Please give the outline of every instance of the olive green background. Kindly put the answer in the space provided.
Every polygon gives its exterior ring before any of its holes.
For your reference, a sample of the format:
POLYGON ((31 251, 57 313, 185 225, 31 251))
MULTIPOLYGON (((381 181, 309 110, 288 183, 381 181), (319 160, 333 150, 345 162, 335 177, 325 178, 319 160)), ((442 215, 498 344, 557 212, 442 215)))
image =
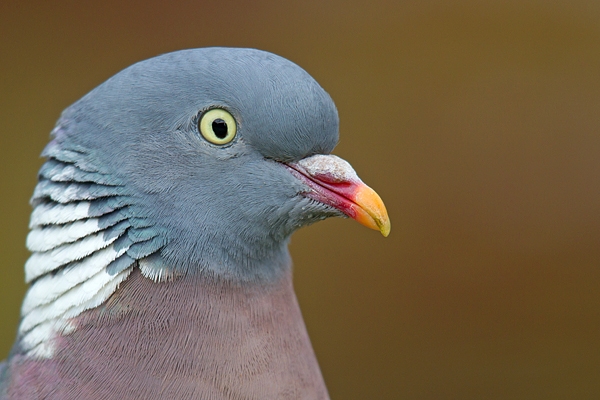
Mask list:
POLYGON ((333 399, 600 399, 600 1, 315 1, 294 2, 262 1, 180 2, 0 2, 0 256, 0 359, 5 357, 14 338, 23 292, 23 265, 28 255, 24 245, 30 208, 28 203, 41 161, 38 157, 61 110, 116 72, 137 61, 177 49, 218 45, 254 47, 274 52, 295 61, 315 77, 337 102, 341 120, 341 141, 335 153, 350 161, 364 181, 377 190, 386 203, 393 229, 387 240, 351 220, 332 219, 302 230, 293 237, 295 283, 308 328, 333 399))

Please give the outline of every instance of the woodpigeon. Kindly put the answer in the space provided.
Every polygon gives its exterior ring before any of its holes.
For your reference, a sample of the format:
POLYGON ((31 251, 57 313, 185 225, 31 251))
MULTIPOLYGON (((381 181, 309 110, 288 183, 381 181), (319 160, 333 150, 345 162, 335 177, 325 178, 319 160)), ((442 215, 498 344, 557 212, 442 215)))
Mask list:
POLYGON ((294 230, 331 216, 347 216, 388 236, 390 221, 380 197, 360 180, 348 162, 330 154, 338 140, 338 115, 332 99, 306 71, 280 56, 253 49, 205 48, 170 53, 135 64, 106 81, 63 112, 43 153, 45 158, 31 202, 33 207, 27 245, 32 254, 25 264, 25 277, 30 286, 23 302, 16 342, 7 360, 0 364, 0 399, 328 399, 328 394, 308 337, 292 285, 292 265, 287 246, 294 230))

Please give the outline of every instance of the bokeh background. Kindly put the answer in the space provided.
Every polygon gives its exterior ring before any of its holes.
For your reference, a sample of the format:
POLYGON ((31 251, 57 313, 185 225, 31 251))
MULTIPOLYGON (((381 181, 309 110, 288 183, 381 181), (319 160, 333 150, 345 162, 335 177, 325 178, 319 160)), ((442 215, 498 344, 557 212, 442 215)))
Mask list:
POLYGON ((177 49, 218 45, 262 48, 285 56, 309 71, 336 100, 341 118, 341 140, 336 153, 350 161, 360 174, 385 200, 394 226, 388 239, 349 220, 331 219, 296 233, 292 243, 297 293, 332 399, 600 399, 600 2, 595 0, 441 1, 222 1, 0 2, 0 277, 0 359, 6 356, 14 338, 23 291, 23 265, 28 255, 24 246, 30 209, 28 204, 42 160, 38 157, 61 110, 115 73, 137 61, 177 49))

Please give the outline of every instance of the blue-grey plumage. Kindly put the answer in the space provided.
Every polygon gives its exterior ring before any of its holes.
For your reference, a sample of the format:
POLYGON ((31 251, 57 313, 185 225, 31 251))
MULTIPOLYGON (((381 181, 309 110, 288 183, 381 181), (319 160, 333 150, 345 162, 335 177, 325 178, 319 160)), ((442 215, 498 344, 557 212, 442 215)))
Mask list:
POLYGON ((291 284, 291 261, 286 244, 294 230, 329 216, 347 215, 387 236, 390 225, 381 199, 358 178, 347 162, 329 155, 338 141, 338 115, 331 97, 303 69, 276 55, 252 49, 208 48, 174 52, 135 64, 106 81, 63 112, 42 155, 49 159, 42 167, 32 201, 33 208, 27 245, 33 253, 25 265, 26 279, 32 285, 25 298, 17 341, 0 378, 0 397, 14 399, 41 396, 45 398, 327 398, 327 393, 306 333, 291 284), (211 113, 219 117, 211 120, 214 138, 207 137, 200 121, 211 113), (147 380, 154 375, 163 385, 147 380), (101 385, 110 377, 112 386, 101 385))
POLYGON ((125 194, 140 199, 131 207, 136 215, 150 220, 163 237, 165 245, 161 252, 168 263, 186 271, 200 268, 227 268, 229 273, 252 279, 254 275, 274 274, 287 259, 286 240, 296 228, 309 222, 301 207, 318 208, 313 215, 338 213, 329 208, 313 204, 307 199, 301 202, 289 203, 301 188, 277 162, 295 161, 310 155, 330 153, 338 141, 338 115, 332 99, 306 72, 291 62, 270 53, 248 49, 206 48, 171 53, 133 65, 98 87, 66 110, 58 122, 54 140, 44 154, 102 176, 104 182, 122 186, 106 186, 106 194, 125 189, 125 194), (217 107, 226 109, 236 118, 239 129, 235 141, 225 148, 209 144, 198 135, 197 126, 199 115, 205 110, 217 107), (264 187, 270 187, 269 196, 265 196, 264 187))

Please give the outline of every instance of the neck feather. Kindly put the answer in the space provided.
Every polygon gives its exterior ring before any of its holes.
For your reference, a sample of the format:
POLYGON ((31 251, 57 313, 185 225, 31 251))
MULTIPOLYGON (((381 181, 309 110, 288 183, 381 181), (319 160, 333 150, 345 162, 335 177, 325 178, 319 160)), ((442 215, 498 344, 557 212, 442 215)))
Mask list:
POLYGON ((291 272, 272 282, 237 282, 205 274, 157 283, 143 276, 137 268, 105 304, 95 309, 87 311, 72 321, 78 328, 72 333, 61 338, 53 359, 41 360, 28 370, 29 387, 37 387, 38 381, 50 379, 60 386, 51 390, 64 391, 66 398, 83 398, 92 393, 111 398, 117 393, 126 398, 183 398, 212 398, 222 394, 234 398, 327 399, 327 394, 317 362, 309 340, 293 289, 291 272))

